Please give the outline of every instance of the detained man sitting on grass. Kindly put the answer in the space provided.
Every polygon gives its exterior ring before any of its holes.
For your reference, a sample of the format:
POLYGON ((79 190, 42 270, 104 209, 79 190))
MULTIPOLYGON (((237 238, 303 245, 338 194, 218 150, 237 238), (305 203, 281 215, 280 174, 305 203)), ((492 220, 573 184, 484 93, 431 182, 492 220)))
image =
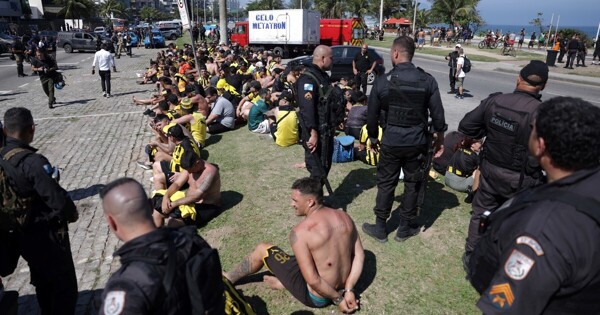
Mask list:
POLYGON ((302 178, 293 183, 291 197, 296 216, 305 216, 304 220, 295 226, 290 233, 289 239, 294 255, 290 256, 277 246, 265 243, 259 244, 253 252, 243 260, 241 264, 223 275, 233 283, 243 277, 258 272, 265 266, 274 276, 264 276, 265 284, 274 289, 286 289, 304 305, 315 308, 325 307, 333 303, 344 313, 352 313, 359 309, 359 303, 353 290, 362 272, 364 260, 364 251, 354 223, 346 212, 322 206, 323 193, 320 181, 309 178, 302 178))
POLYGON ((258 93, 258 97, 252 105, 249 111, 248 116, 248 127, 251 132, 255 133, 264 134, 268 134, 270 131, 270 121, 266 115, 269 110, 268 106, 266 101, 270 99, 270 91, 267 89, 261 89, 258 93))
POLYGON ((186 225, 192 225, 203 226, 222 212, 221 206, 221 184, 219 171, 218 167, 201 159, 198 153, 193 150, 185 150, 180 160, 181 166, 185 171, 174 173, 172 177, 173 183, 165 190, 154 191, 152 199, 155 210, 153 214, 154 221, 157 227, 163 226, 166 220, 166 226, 171 227, 186 225))

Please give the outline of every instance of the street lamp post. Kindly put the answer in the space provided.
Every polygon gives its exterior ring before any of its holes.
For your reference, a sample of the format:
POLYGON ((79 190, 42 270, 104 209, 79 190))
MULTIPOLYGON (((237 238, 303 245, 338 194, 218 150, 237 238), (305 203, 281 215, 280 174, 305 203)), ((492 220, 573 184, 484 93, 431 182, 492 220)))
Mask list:
POLYGON ((418 3, 419 2, 415 0, 414 10, 413 21, 412 33, 414 34, 416 25, 416 15, 418 3))
POLYGON ((205 25, 206 23, 206 0, 203 0, 203 7, 204 19, 203 23, 204 22, 205 25))

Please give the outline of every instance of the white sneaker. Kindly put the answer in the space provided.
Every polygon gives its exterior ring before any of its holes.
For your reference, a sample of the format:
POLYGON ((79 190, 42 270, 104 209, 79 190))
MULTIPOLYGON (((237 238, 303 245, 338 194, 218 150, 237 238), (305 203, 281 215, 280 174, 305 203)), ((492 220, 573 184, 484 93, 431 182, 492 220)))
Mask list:
POLYGON ((103 92, 103 97, 107 97, 107 93, 103 92))
POLYGON ((111 96, 113 95, 109 94, 104 95, 108 98, 113 97, 111 96))

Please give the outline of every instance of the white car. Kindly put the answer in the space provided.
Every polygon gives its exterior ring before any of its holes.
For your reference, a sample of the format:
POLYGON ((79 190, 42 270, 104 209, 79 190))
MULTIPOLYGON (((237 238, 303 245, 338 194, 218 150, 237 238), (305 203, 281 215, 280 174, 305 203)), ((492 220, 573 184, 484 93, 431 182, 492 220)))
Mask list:
POLYGON ((106 28, 104 27, 96 27, 93 32, 96 34, 105 34, 106 32, 106 28))

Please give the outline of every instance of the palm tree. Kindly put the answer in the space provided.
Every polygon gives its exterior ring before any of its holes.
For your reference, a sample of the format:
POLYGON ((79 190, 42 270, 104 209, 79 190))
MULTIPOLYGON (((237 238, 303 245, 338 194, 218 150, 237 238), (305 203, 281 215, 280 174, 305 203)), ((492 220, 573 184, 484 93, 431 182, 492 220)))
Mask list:
POLYGON ((320 12, 322 18, 341 18, 345 9, 345 4, 344 6, 345 1, 339 0, 315 0, 315 6, 316 10, 320 12))
POLYGON ((117 0, 106 0, 106 1, 100 4, 99 7, 99 11, 100 15, 107 18, 111 18, 115 15, 119 17, 123 16, 125 11, 124 6, 122 2, 117 0))
POLYGON ((427 10, 417 10, 416 15, 416 20, 415 22, 416 28, 420 28, 427 27, 430 23, 430 21, 431 11, 427 10))
POLYGON ((440 23, 441 22, 445 23, 449 25, 454 25, 469 15, 476 14, 476 7, 480 0, 434 0, 431 9, 432 13, 440 23))
POLYGON ((95 6, 93 2, 89 0, 54 0, 54 3, 63 7, 58 13, 59 16, 62 16, 66 19, 72 19, 89 18, 94 14, 95 10, 95 6))
POLYGON ((368 13, 368 1, 360 0, 350 0, 346 2, 346 11, 348 11, 352 13, 355 17, 361 18, 366 14, 368 13))

